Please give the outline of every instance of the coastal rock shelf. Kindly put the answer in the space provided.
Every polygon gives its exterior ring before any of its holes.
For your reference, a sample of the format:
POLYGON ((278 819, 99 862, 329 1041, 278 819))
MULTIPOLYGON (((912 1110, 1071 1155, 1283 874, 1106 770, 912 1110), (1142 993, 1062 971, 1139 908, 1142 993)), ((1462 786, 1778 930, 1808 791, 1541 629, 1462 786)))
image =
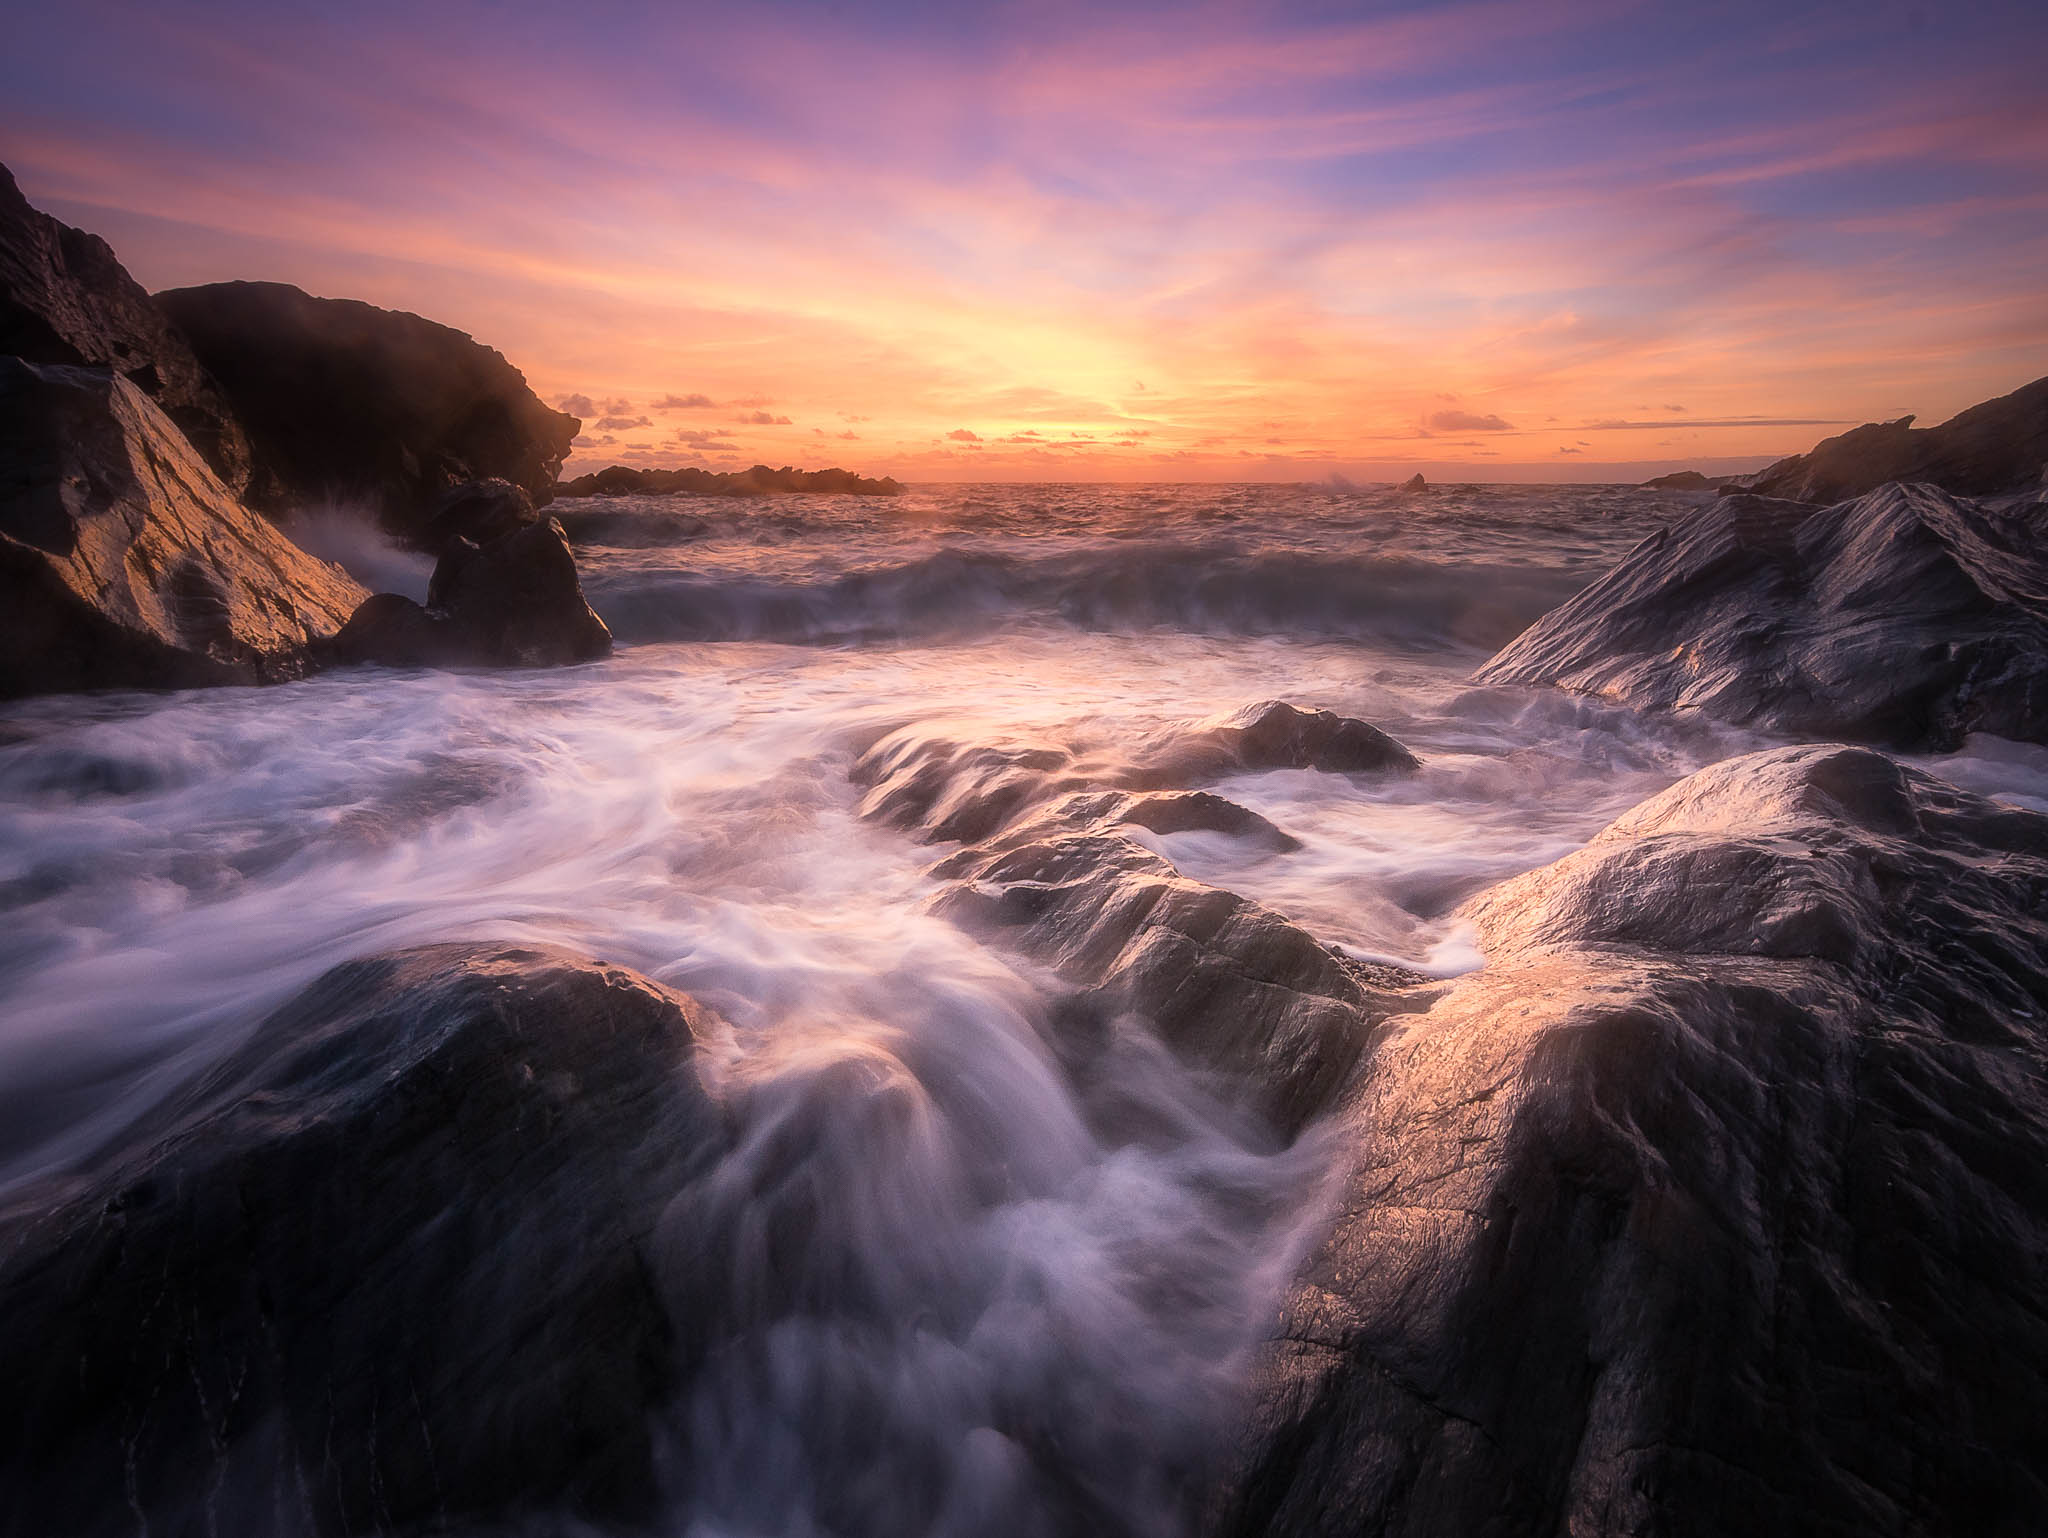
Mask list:
POLYGON ((435 1531, 542 1508, 604 1520, 645 1519, 657 1483, 650 1413, 674 1381, 678 1344, 647 1257, 662 1207, 720 1134, 691 1062, 698 1037, 715 1023, 695 1003, 632 973, 541 948, 441 945, 348 963, 316 981, 187 1094, 96 1160, 103 1175, 17 1192, 0 1237, 0 1477, 8 1491, 0 1531, 18 1533, 435 1531))
POLYGON ((133 382, 106 369, 48 365, 0 357, 0 697, 68 690, 261 682, 301 675, 313 665, 316 645, 339 630, 365 593, 339 569, 304 553, 262 518, 240 505, 177 428, 133 382))
POLYGON ((1533 625, 1474 675, 1480 683, 1551 685, 1650 708, 1696 710, 1734 723, 1811 738, 1840 738, 1906 749, 1952 749, 1971 731, 2048 743, 2048 502, 2000 506, 1955 497, 1930 487, 1894 485, 1827 509, 1742 495, 1697 510, 1649 538, 1610 573, 1533 625))
POLYGON ((2037 1292, 2048 1258, 2048 817, 1966 795, 1865 749, 1821 746, 1758 753, 1706 769, 1623 817, 1581 852, 1486 892, 1468 907, 1490 964, 1422 1013, 1397 1016, 1339 1113, 1356 1161, 1330 1237, 1299 1279, 1269 1361, 1240 1468, 1214 1529, 1231 1535, 1752 1533, 2007 1532, 2048 1501, 2048 1334, 2037 1292))

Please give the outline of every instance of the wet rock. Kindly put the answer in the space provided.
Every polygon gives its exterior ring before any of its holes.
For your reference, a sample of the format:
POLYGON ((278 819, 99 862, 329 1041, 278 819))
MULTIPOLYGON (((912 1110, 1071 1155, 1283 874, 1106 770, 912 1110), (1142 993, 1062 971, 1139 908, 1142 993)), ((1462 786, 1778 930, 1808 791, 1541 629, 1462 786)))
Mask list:
POLYGON ((232 496, 241 494, 251 470, 249 445, 226 399, 189 347, 99 237, 65 225, 29 205, 5 167, 0 167, 0 355, 14 355, 31 363, 106 367, 120 374, 157 405, 198 450, 232 496))
POLYGON ((247 494, 251 503, 273 513, 331 500, 365 500, 375 505, 391 530, 419 540, 443 492, 454 483, 500 477, 545 502, 580 423, 543 405, 505 357, 460 332, 408 313, 382 310, 358 301, 316 298, 288 284, 230 282, 164 292, 154 297, 234 404, 252 444, 255 466, 247 494))
POLYGON ((1402 483, 1398 489, 1402 493, 1411 494, 1427 492, 1430 488, 1423 475, 1418 472, 1410 477, 1406 482, 1402 483))
POLYGON ((1933 428, 1914 429, 1912 415, 1887 423, 1863 425, 1820 443, 1808 453, 1789 457, 1752 476, 1735 478, 1732 488, 1767 496, 1827 504, 1861 496, 1889 482, 1925 483, 1964 496, 1987 496, 2048 486, 2048 377, 2006 395, 1980 404, 1933 428))
POLYGON ((1314 769, 1337 773, 1413 772, 1420 762, 1402 745, 1371 724, 1323 710, 1305 710, 1271 699, 1192 726, 1164 732, 1147 743, 1122 783, 1138 788, 1194 784, 1239 773, 1284 769, 1314 769))
POLYGON ((301 552, 271 525, 239 504, 181 432, 135 384, 109 370, 0 359, 0 697, 90 689, 252 683, 296 676, 309 669, 315 645, 338 629, 365 595, 340 569, 301 552))
POLYGON ((1140 1022, 1184 1060, 1207 1071, 1221 1097, 1242 1103, 1282 1137, 1292 1137, 1330 1105, 1352 1076, 1377 1025, 1393 1012, 1420 1007, 1427 987, 1416 974, 1356 962, 1255 901, 1183 877, 1171 862, 1133 838, 1129 830, 1218 832, 1284 853, 1299 842, 1250 809, 1209 792, 1159 789, 1169 771, 1205 778, 1284 763, 1385 764, 1391 740, 1361 722, 1271 702, 1147 740, 1136 758, 1010 740, 958 742, 913 726, 886 735, 856 762, 852 777, 866 788, 862 815, 963 847, 934 866, 933 874, 956 883, 937 898, 936 910, 995 945, 1043 966, 1074 990, 1064 1009, 1067 1020, 1086 1024, 1064 1041, 1078 1075, 1113 1046, 1115 1031, 1140 1022))
POLYGON ((1329 1239, 1298 1280, 1268 1360, 1245 1452, 1211 1529, 1245 1535, 2019 1533, 2032 1525, 2048 1490, 2048 1324, 2037 1304, 2048 1230, 2048 818, 1965 794, 1862 748, 1781 749, 1715 765, 1628 814, 1576 855, 1494 889, 1470 905, 1489 963, 1426 1011, 1397 1018, 1339 1112, 1356 1160, 1329 1239))
POLYGON ((264 1020, 244 1047, 97 1163, 106 1173, 23 1194, 0 1222, 0 1467, 8 1533, 445 1531, 451 1524, 566 1509, 597 1520, 645 1518, 655 1493, 649 1418, 674 1369, 677 1335, 651 1282, 646 1252, 663 1204, 716 1137, 716 1120, 691 1067, 692 1044, 709 1019, 694 1003, 630 972, 550 950, 446 944, 345 964, 264 1020))
POLYGON ((2048 742, 2048 506, 2031 502, 2002 507, 1961 499, 1925 486, 1889 486, 1825 510, 1753 497, 1724 498, 1649 538, 1608 575, 1539 621, 1477 672, 1481 683, 1551 684, 1656 709, 1695 709, 1745 726, 1908 748, 1952 749, 1970 731, 2048 742))
POLYGON ((462 482, 447 489, 437 501, 424 529, 422 544, 438 555, 459 538, 481 546, 539 521, 532 499, 524 489, 500 478, 462 482))
POLYGON ((1740 478, 1732 476, 1708 476, 1695 470, 1684 470, 1652 478, 1641 483, 1642 489, 1663 490, 1704 490, 1715 489, 1735 482, 1740 478))
POLYGON ((379 594, 363 602, 334 640, 332 651, 337 661, 400 667, 439 666, 561 666, 601 659, 611 653, 611 633, 585 601, 572 555, 559 523, 551 519, 518 527, 481 548, 456 535, 435 566, 425 606, 397 594, 379 594))

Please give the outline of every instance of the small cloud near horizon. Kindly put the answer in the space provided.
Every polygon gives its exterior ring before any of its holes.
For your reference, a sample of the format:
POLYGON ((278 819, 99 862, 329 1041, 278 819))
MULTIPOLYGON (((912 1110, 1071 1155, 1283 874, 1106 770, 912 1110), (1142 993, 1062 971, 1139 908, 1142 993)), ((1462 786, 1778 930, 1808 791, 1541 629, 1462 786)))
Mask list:
POLYGON ((1427 426, 1441 432, 1498 432, 1514 430, 1513 424, 1494 414, 1481 414, 1458 410, 1448 410, 1431 414, 1427 426))
POLYGON ((629 417, 622 415, 605 415, 595 425, 599 431, 625 431, 654 425, 648 416, 629 417))
POLYGON ((946 434, 947 439, 964 443, 978 443, 982 441, 980 435, 965 427, 955 429, 946 434))
MULTIPOLYGON (((649 410, 660 411, 715 409, 717 404, 708 396, 698 393, 686 395, 669 394, 652 403, 649 410)), ((747 403, 734 403, 742 405, 747 403)))
POLYGON ((591 397, 586 394, 570 394, 556 397, 556 409, 583 418, 591 418, 599 414, 598 409, 591 397))

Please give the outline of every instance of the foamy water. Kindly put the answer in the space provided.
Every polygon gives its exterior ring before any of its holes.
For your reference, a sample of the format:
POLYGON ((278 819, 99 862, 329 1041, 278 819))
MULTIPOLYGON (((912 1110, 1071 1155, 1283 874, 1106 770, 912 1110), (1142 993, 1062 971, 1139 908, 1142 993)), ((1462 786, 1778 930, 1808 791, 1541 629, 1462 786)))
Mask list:
MULTIPOLYGON (((927 719, 1087 748, 1269 697, 1366 718, 1411 746, 1425 767, 1407 780, 1273 772, 1215 786, 1302 841, 1279 855, 1212 833, 1146 836, 1187 875, 1250 894, 1353 952, 1447 974, 1481 963, 1449 911, 1481 886, 1563 855, 1628 806, 1757 738, 1542 692, 1467 687, 1477 661, 1605 567, 1684 500, 1602 489, 1467 491, 1414 500, 1289 488, 964 488, 902 498, 690 505, 707 530, 674 548, 584 549, 586 588, 622 644, 605 664, 522 675, 345 672, 283 688, 33 700, 0 715, 0 1192, 80 1160, 242 1038, 264 1012, 341 959, 464 936, 549 941, 633 966, 707 1001, 735 1027, 708 1065, 741 1113, 739 1145, 700 1187, 677 1193, 667 1232, 728 1264, 721 1285, 734 1339, 667 1416, 678 1531, 697 1534, 1175 1532, 1342 1153, 1315 1131, 1284 1147, 1139 1036, 1114 1065, 1119 1114, 1068 1082, 1045 1043, 1045 983, 927 912, 935 850, 859 820, 848 765, 884 727, 927 719), (770 1274, 747 1236, 785 1207, 813 1226, 802 1275, 770 1274)), ((2024 796, 2048 792, 2040 753, 1976 744, 1959 777, 2024 796)), ((623 501, 604 510, 679 512, 683 503, 623 501)))

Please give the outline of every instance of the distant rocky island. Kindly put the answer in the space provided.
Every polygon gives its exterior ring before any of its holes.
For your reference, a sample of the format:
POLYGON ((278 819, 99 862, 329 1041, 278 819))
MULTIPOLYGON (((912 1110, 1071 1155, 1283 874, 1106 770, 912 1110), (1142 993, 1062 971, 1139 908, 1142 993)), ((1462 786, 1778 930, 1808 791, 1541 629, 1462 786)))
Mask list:
POLYGON ((741 472, 716 472, 696 467, 645 469, 616 465, 555 485, 555 496, 569 498, 622 495, 751 497, 784 494, 821 494, 891 496, 902 494, 903 486, 891 477, 869 478, 837 467, 808 471, 785 466, 779 469, 757 464, 741 472))

